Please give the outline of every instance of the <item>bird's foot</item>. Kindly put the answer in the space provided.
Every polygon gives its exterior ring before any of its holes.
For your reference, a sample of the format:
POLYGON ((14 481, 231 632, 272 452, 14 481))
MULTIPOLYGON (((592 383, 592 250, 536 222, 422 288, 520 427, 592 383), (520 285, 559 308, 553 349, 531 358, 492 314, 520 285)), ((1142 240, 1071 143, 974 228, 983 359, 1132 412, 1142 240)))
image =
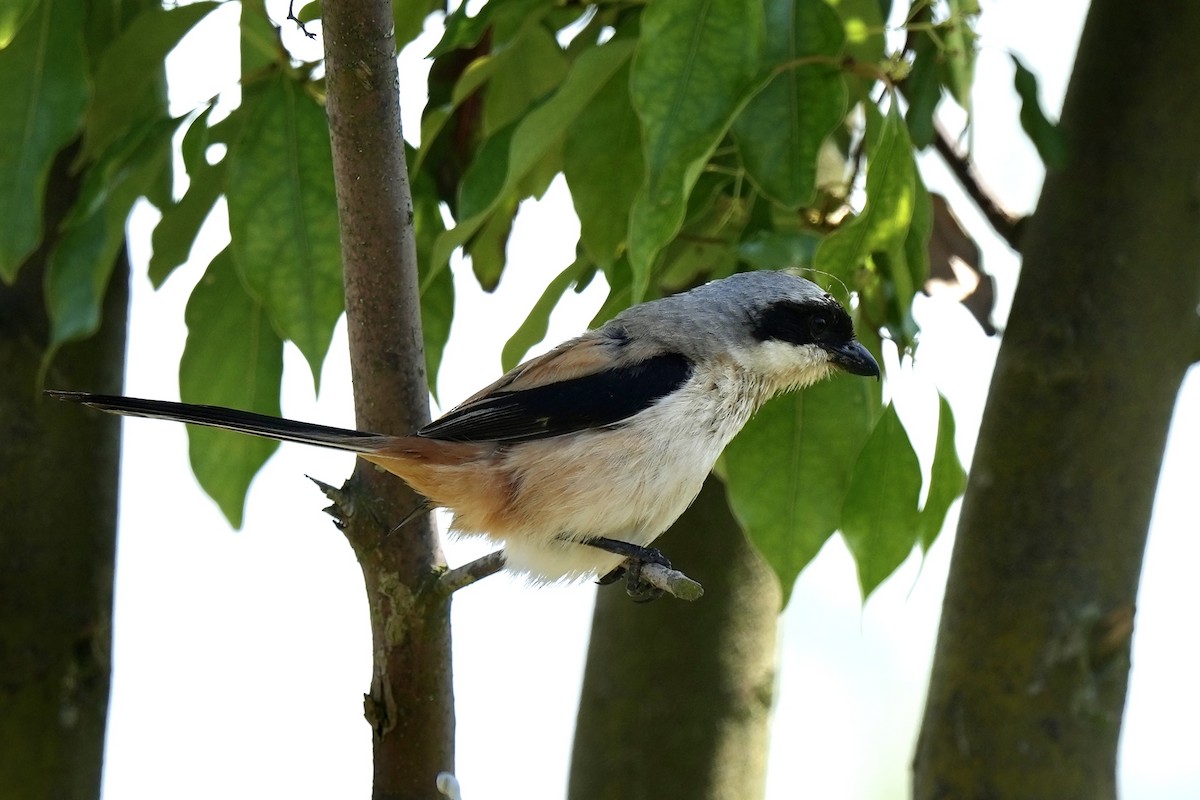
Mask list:
POLYGON ((671 563, 659 550, 622 541, 598 537, 587 541, 589 545, 620 555, 624 555, 625 559, 621 564, 598 579, 599 585, 609 585, 623 578, 626 582, 626 593, 636 602, 642 603, 656 600, 664 594, 664 590, 653 582, 646 579, 646 570, 649 565, 667 570, 673 569, 671 563))

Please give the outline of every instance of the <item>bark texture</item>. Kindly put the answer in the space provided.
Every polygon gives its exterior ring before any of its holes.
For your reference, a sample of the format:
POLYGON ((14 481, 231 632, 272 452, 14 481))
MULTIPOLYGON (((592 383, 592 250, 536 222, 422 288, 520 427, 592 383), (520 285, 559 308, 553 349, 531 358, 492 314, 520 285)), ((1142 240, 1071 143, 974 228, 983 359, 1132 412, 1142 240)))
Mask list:
POLYGON ((1116 754, 1127 687, 1130 639, 1145 539, 1166 437, 1178 387, 1196 351, 1200 294, 1200 106, 1190 100, 1200 91, 1193 32, 1200 29, 1200 5, 1179 0, 1147 8, 1120 0, 1096 0, 1090 11, 1061 117, 1071 148, 1069 164, 1047 176, 1040 204, 1025 233, 1023 270, 991 387, 953 555, 923 727, 915 759, 914 798, 1114 799, 1116 754))
MULTIPOLYGON (((47 342, 48 327, 43 292, 48 243, 24 264, 13 287, 0 285, 0 797, 13 800, 89 800, 99 795, 110 678, 111 624, 119 458, 119 421, 41 398, 39 370, 47 342)), ((122 254, 105 297, 101 330, 85 342, 65 346, 56 356, 45 378, 50 387, 119 393, 122 384, 128 297, 128 264, 122 254)), ((74 149, 61 156, 48 183, 45 231, 56 231, 79 186, 67 173, 74 149)))
MULTIPOLYGON (((391 4, 386 0, 330 0, 322 5, 330 124, 339 208, 349 336, 358 428, 405 434, 428 421, 428 391, 424 364, 412 208, 399 115, 398 81, 391 4)), ((427 516, 415 520, 394 536, 387 535, 420 501, 402 482, 360 461, 351 479, 338 496, 339 511, 365 577, 373 633, 374 667, 364 711, 374 731, 374 799, 434 798, 436 773, 453 769, 454 724, 448 598, 436 588, 435 576, 444 564, 437 536, 427 516)))
POLYGON ((729 510, 722 483, 711 475, 697 500, 661 540, 661 548, 687 574, 704 584, 705 596, 692 604, 667 597, 641 606, 630 601, 620 583, 599 589, 576 729, 569 785, 570 800, 718 800, 751 800, 764 792, 769 716, 775 680, 776 624, 782 596, 774 575, 746 540, 729 510))

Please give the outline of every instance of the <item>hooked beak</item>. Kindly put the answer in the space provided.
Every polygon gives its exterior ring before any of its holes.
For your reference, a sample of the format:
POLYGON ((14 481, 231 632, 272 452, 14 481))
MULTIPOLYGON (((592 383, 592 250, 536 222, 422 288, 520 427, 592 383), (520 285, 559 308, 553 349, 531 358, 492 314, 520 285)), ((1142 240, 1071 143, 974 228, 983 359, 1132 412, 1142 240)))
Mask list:
POLYGON ((846 372, 857 375, 880 378, 881 373, 878 364, 866 347, 856 340, 851 340, 845 344, 835 347, 829 348, 830 359, 833 364, 846 372))

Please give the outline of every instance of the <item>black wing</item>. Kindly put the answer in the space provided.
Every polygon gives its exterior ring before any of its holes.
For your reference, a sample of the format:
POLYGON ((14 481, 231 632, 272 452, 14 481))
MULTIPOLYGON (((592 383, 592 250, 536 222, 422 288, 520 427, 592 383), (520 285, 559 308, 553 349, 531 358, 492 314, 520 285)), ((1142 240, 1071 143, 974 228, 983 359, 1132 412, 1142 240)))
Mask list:
POLYGON ((461 442, 516 442, 536 440, 616 424, 649 407, 687 381, 693 370, 693 364, 680 353, 666 353, 627 365, 534 387, 512 391, 499 390, 464 404, 418 431, 418 436, 461 442))

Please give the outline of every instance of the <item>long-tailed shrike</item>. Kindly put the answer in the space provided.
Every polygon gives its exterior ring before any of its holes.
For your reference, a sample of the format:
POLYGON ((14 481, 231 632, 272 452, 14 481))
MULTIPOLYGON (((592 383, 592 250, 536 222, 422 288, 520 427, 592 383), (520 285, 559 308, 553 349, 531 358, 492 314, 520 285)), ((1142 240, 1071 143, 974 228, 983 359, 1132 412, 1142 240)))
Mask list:
POLYGON ((856 375, 879 377, 878 363, 855 337, 851 317, 837 301, 812 282, 785 272, 758 271, 733 275, 687 292, 634 306, 601 326, 520 365, 449 412, 410 435, 399 436, 333 428, 218 407, 69 392, 49 392, 52 396, 120 414, 176 420, 278 439, 349 450, 403 479, 431 503, 453 510, 453 531, 492 538, 503 546, 507 567, 542 582, 620 573, 622 567, 666 560, 648 547, 693 501, 722 450, 764 402, 780 392, 803 388, 840 370, 856 375))

